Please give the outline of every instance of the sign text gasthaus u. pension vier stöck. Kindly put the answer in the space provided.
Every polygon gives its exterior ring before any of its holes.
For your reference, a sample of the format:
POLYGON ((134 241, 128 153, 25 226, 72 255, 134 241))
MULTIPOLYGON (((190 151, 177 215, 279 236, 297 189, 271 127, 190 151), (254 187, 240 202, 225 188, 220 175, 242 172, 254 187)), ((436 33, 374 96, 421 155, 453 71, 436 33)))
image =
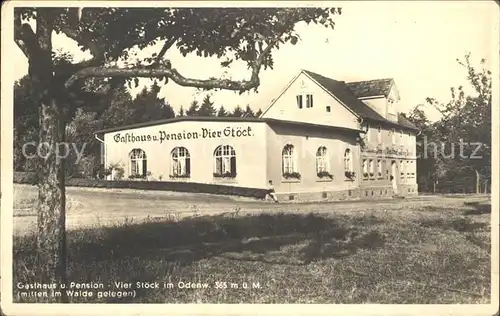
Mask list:
POLYGON ((174 140, 204 139, 211 138, 220 138, 243 137, 253 136, 251 125, 244 128, 240 127, 226 127, 222 129, 201 128, 199 131, 188 131, 174 132, 170 133, 161 129, 157 134, 137 134, 132 132, 122 133, 118 133, 113 136, 113 140, 117 143, 155 142, 159 141, 161 143, 165 141, 174 140))

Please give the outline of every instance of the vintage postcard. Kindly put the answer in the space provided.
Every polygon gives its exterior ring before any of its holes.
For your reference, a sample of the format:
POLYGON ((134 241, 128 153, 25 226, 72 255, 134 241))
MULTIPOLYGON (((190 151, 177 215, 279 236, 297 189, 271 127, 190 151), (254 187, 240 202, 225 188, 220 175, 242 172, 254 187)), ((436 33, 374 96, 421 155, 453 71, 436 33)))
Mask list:
POLYGON ((2 5, 1 170, 1 312, 6 315, 109 314, 234 315, 491 315, 498 314, 499 116, 499 4, 493 1, 372 1, 275 2, 253 1, 8 1, 2 5))

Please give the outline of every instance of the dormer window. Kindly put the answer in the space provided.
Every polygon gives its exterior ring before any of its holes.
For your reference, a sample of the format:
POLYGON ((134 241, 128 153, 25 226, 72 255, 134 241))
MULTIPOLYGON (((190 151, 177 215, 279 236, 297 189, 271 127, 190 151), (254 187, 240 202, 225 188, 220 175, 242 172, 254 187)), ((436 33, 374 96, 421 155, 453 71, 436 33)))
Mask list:
POLYGON ((298 95, 296 96, 297 104, 298 108, 301 109, 303 108, 303 99, 302 95, 298 95))
POLYGON ((392 115, 396 114, 395 113, 394 104, 394 100, 390 98, 387 100, 388 108, 388 113, 392 115))

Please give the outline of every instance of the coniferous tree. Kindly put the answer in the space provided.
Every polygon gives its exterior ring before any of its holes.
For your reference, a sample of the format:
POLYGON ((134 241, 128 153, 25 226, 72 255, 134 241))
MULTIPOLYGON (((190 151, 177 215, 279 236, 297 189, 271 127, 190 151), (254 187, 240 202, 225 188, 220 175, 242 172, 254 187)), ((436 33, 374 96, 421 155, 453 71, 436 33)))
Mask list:
POLYGON ((253 111, 250 107, 251 106, 247 105, 245 111, 243 115, 245 117, 254 117, 255 115, 253 111))
POLYGON ((179 112, 177 116, 180 117, 184 116, 186 115, 184 109, 182 105, 181 104, 179 112))
POLYGON ((160 88, 156 81, 155 81, 149 90, 145 87, 136 97, 133 102, 135 110, 134 116, 134 123, 139 123, 151 121, 161 119, 165 119, 175 117, 175 113, 173 109, 169 103, 163 98, 159 97, 160 88))
POLYGON ((225 109, 223 105, 221 105, 218 111, 217 116, 220 117, 227 117, 229 114, 225 109))
POLYGON ((199 109, 198 102, 195 100, 194 99, 190 106, 188 110, 186 111, 186 115, 189 116, 197 116, 198 114, 198 107, 199 109))
POLYGON ((257 117, 257 118, 261 116, 263 113, 261 109, 259 108, 257 112, 255 113, 255 117, 257 117))
POLYGON ((238 104, 235 109, 233 111, 230 116, 235 117, 242 117, 244 114, 244 112, 242 108, 241 108, 238 104))
POLYGON ((210 95, 207 95, 203 100, 203 101, 199 109, 198 110, 198 116, 215 116, 216 114, 216 109, 214 108, 214 104, 210 99, 210 95))

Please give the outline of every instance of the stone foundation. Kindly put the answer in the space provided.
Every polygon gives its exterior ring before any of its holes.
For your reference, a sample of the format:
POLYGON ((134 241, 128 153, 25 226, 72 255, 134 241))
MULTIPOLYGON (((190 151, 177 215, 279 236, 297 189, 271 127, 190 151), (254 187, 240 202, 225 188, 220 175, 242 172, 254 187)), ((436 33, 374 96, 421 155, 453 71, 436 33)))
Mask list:
MULTIPOLYGON (((300 202, 331 201, 354 200, 389 199, 393 198, 395 195, 392 186, 372 186, 368 187, 364 187, 354 188, 349 190, 335 191, 305 192, 275 193, 280 202, 300 202)), ((407 184, 398 186, 399 194, 396 195, 405 197, 418 196, 418 184, 405 185, 407 184)))

